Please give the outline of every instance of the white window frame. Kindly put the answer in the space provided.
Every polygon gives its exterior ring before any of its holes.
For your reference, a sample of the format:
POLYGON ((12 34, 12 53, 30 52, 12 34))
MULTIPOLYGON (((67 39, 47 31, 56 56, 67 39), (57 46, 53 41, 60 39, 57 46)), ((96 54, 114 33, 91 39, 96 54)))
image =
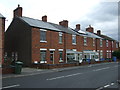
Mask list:
POLYGON ((40 48, 40 51, 46 51, 48 49, 44 48, 40 48))
MULTIPOLYGON (((40 42, 45 43, 47 43, 47 40, 43 41, 44 40, 40 40, 40 42)), ((46 32, 48 31, 44 29, 40 29, 40 31, 42 31, 46 32)), ((47 38, 46 37, 46 39, 47 39, 47 38)))
POLYGON ((58 51, 63 51, 63 49, 58 49, 58 51))
POLYGON ((112 49, 114 46, 114 41, 112 41, 112 49))
POLYGON ((49 51, 55 51, 55 49, 49 49, 49 51))
POLYGON ((118 48, 118 43, 116 41, 116 48, 118 48))
MULTIPOLYGON (((45 51, 47 54, 46 50, 48 50, 44 48, 40 48, 40 52, 43 51, 45 51)), ((40 59, 40 63, 47 63, 46 59, 45 61, 41 61, 40 59)), ((41 59, 41 56, 40 57, 41 59)), ((45 58, 46 58, 46 57, 45 56, 45 58)))
POLYGON ((104 40, 100 39, 100 47, 104 46, 103 45, 103 42, 102 41, 104 40))
POLYGON ((62 35, 63 37, 63 33, 61 32, 59 32, 59 43, 62 44, 63 40, 62 35), (62 42, 60 42, 60 36, 62 38, 62 42))
POLYGON ((93 38, 93 46, 95 46, 95 38, 93 38))
POLYGON ((100 50, 100 58, 103 58, 103 50, 100 50))
POLYGON ((75 45, 76 45, 76 35, 72 35, 72 44, 75 45), (75 38, 75 43, 73 43, 73 39, 75 38))
POLYGON ((60 50, 59 53, 59 56, 60 54, 61 51, 62 53, 62 59, 60 59, 60 56, 59 57, 59 62, 63 62, 63 51, 60 50))
POLYGON ((87 37, 84 37, 84 46, 87 46, 87 37), (86 41, 86 42, 85 43, 85 41, 86 41))
POLYGON ((106 41, 106 47, 110 46, 109 45, 109 41, 107 39, 106 41))

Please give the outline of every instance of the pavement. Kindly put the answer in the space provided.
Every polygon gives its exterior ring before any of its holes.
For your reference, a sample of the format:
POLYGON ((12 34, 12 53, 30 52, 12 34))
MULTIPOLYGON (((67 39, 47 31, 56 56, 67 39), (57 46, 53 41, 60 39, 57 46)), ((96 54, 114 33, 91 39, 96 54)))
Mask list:
MULTIPOLYGON (((85 66, 90 67, 104 64, 109 64, 107 63, 100 63, 98 64, 93 64, 81 66, 65 67, 61 68, 49 69, 40 69, 34 68, 30 68, 26 67, 28 68, 23 67, 21 73, 22 74, 3 74, 2 77, 3 78, 18 77, 27 76, 40 74, 54 72, 59 72, 67 70, 78 69, 78 68, 87 67, 85 66)), ((115 63, 113 62, 108 62, 111 63, 115 63)), ((118 63, 117 61, 116 63, 118 63)), ((0 77, 0 79, 1 79, 1 78, 0 77)))
MULTIPOLYGON (((59 72, 67 70, 76 69, 84 66, 74 66, 72 67, 66 67, 62 68, 48 69, 39 69, 35 68, 23 67, 21 73, 22 74, 13 74, 15 73, 11 74, 3 74, 2 77, 3 78, 18 77, 27 76, 31 75, 35 75, 40 74, 54 72, 59 72)), ((92 66, 90 65, 85 65, 88 66, 92 66)))

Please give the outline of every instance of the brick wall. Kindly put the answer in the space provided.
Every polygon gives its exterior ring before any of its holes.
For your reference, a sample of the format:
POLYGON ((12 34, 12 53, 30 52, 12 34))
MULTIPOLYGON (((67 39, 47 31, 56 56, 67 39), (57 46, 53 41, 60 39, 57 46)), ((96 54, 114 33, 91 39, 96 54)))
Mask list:
MULTIPOLYGON (((52 31, 48 30, 46 32, 46 36, 47 42, 43 43, 44 42, 40 42, 40 29, 36 28, 32 28, 32 62, 37 61, 39 62, 40 60, 40 49, 42 48, 47 49, 46 52, 47 57, 46 58, 48 64, 53 64, 53 61, 50 61, 50 49, 55 49, 54 54, 54 63, 56 64, 60 63, 59 60, 59 49, 63 49, 63 57, 64 62, 66 61, 66 57, 65 50, 68 49, 76 49, 78 51, 82 52, 84 50, 94 50, 98 51, 99 55, 100 55, 101 50, 103 54, 103 58, 107 58, 106 54, 108 49, 110 51, 111 51, 111 41, 108 42, 109 46, 108 44, 108 47, 106 47, 106 40, 102 40, 102 47, 100 47, 100 39, 95 39, 96 43, 95 41, 95 46, 93 46, 93 38, 87 37, 87 44, 85 47, 84 42, 84 37, 82 36, 76 36, 76 45, 72 44, 72 35, 67 33, 63 33, 63 43, 61 44, 59 44, 59 32, 52 31)), ((115 42, 114 41, 114 45, 113 49, 116 50, 115 46, 116 46, 115 42)), ((108 52, 111 53, 112 56, 112 53, 113 52, 108 52)))
POLYGON ((5 24, 5 19, 4 18, 0 18, 0 64, 2 64, 4 57, 4 36, 5 24))
MULTIPOLYGON (((54 63, 57 63, 55 64, 59 63, 59 49, 63 49, 64 50, 64 33, 63 36, 63 40, 62 44, 59 44, 59 37, 58 39, 59 35, 59 32, 51 31, 47 30, 46 33, 46 37, 47 41, 46 39, 47 42, 40 42, 40 29, 36 28, 32 28, 32 64, 34 61, 38 61, 39 63, 40 59, 40 49, 42 48, 47 49, 46 52, 46 57, 47 55, 46 59, 48 64, 53 64, 52 60, 51 62, 50 59, 50 50, 48 49, 55 49, 54 54, 54 63)), ((65 57, 64 55, 65 51, 63 51, 63 57, 64 59, 65 57)), ((65 63, 65 59, 64 60, 65 63)))

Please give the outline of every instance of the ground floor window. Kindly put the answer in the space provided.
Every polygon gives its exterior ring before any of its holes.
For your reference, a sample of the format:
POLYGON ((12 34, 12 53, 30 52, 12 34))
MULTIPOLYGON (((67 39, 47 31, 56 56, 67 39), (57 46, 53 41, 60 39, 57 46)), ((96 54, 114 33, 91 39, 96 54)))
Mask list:
POLYGON ((111 53, 109 53, 109 58, 111 58, 111 53))
POLYGON ((107 53, 107 58, 109 58, 109 53, 107 53))
POLYGON ((40 51, 40 61, 46 61, 46 51, 40 51))

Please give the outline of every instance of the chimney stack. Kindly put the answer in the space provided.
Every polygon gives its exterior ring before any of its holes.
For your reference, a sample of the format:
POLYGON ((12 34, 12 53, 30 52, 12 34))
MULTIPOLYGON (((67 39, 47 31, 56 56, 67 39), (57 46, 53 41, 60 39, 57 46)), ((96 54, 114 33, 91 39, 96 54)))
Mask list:
POLYGON ((18 6, 13 12, 15 18, 16 16, 21 17, 22 17, 22 7, 20 7, 19 3, 18 6))
POLYGON ((94 28, 92 27, 91 26, 90 24, 88 28, 86 28, 86 31, 93 33, 94 33, 94 28))
POLYGON ((101 30, 98 30, 97 33, 97 35, 101 35, 101 30))
POLYGON ((68 28, 68 20, 64 20, 60 22, 59 21, 59 25, 63 26, 67 28, 68 28))
POLYGON ((79 31, 81 29, 80 26, 80 24, 76 24, 76 29, 74 30, 79 31))
POLYGON ((42 21, 47 22, 47 16, 45 15, 43 16, 42 17, 42 21))

